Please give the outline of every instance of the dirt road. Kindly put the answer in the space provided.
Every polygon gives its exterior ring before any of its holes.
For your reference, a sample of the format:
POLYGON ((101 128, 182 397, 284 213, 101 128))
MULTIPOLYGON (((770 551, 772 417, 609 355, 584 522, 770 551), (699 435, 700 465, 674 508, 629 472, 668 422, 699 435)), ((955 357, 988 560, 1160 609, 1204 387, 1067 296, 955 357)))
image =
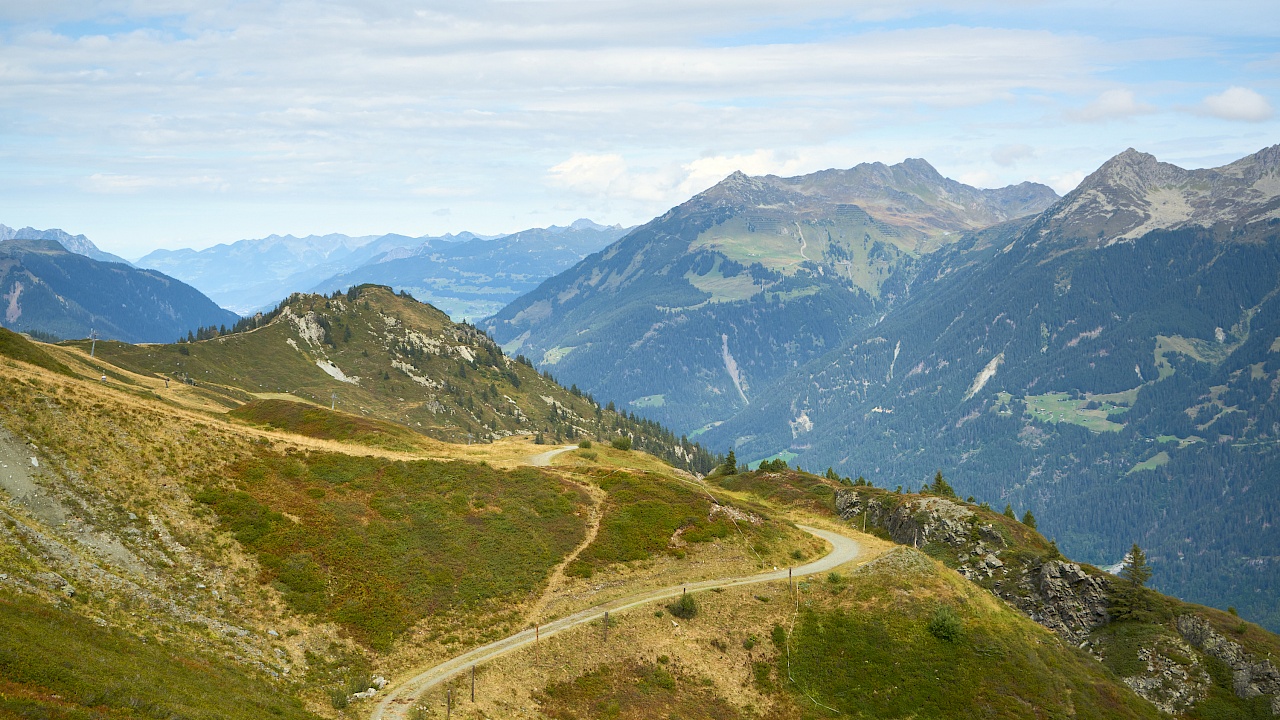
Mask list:
MULTIPOLYGON (((403 720, 417 699, 427 691, 473 665, 478 665, 535 642, 535 629, 529 629, 477 648, 425 670, 390 690, 375 707, 371 715, 372 720, 403 720)), ((695 582, 640 593, 589 608, 541 626, 539 636, 546 637, 600 619, 606 611, 616 613, 630 608, 679 595, 684 591, 697 592, 716 587, 726 587, 784 580, 788 579, 788 571, 784 569, 748 576, 695 582)), ((833 547, 832 551, 818 560, 793 569, 792 576, 798 577, 826 572, 857 558, 862 553, 858 542, 839 534, 802 525, 797 525, 803 530, 830 542, 833 547)), ((572 448, 563 448, 552 453, 565 451, 572 448)))
POLYGON ((530 457, 529 464, 533 466, 544 467, 549 466, 552 460, 556 455, 579 448, 577 445, 568 445, 560 448, 547 451, 530 457))

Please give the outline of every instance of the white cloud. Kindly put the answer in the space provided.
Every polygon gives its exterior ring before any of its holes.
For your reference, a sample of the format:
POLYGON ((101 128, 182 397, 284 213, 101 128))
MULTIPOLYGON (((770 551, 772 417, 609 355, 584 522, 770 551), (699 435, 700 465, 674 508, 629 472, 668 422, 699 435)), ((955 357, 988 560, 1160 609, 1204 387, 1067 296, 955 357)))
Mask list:
POLYGON ((1065 195, 1075 189, 1080 183, 1090 173, 1080 170, 1076 170, 1050 176, 1044 182, 1061 195, 1065 195))
POLYGON ((1030 158, 1035 155, 1035 150, 1031 146, 1024 144, 1005 144, 997 146, 993 149, 991 154, 992 160, 1002 167, 1009 167, 1015 165, 1018 161, 1030 158))
MULTIPOLYGON (((563 0, 426 3, 405 0, 47 0, 37 3, 0 3, 0 103, 23 110, 0 126, 0 215, 39 211, 55 218, 82 207, 94 239, 138 238, 139 218, 154 218, 156 241, 203 233, 270 220, 271 231, 514 231, 534 217, 559 223, 591 212, 600 221, 642 222, 736 171, 790 175, 838 165, 921 156, 967 177, 1003 184, 1059 171, 1061 115, 1030 131, 1054 97, 1086 97, 1122 79, 1125 64, 1142 63, 1144 73, 1166 59, 1203 56, 1207 43, 1172 32, 1093 33, 1089 24, 1105 22, 1105 6, 1080 27, 1025 19, 1025 0, 796 0, 783 7, 774 0, 563 0), (447 225, 431 220, 432 199, 453 209, 447 225)), ((1104 120, 1153 110, 1125 90, 1105 92, 1073 119, 1104 120)), ((1062 13, 1040 2, 1028 12, 1062 13)), ((1098 129, 1074 125, 1067 132, 1100 133, 1098 129)))
POLYGON ((1260 122, 1271 119, 1274 114, 1273 108, 1265 97, 1253 90, 1241 87, 1231 87, 1219 94, 1207 96, 1199 108, 1202 113, 1215 117, 1228 120, 1251 122, 1260 122))
POLYGON ((1083 107, 1067 112, 1068 118, 1080 122, 1100 122, 1156 112, 1155 106, 1137 101, 1132 89, 1112 89, 1101 93, 1094 101, 1083 107))

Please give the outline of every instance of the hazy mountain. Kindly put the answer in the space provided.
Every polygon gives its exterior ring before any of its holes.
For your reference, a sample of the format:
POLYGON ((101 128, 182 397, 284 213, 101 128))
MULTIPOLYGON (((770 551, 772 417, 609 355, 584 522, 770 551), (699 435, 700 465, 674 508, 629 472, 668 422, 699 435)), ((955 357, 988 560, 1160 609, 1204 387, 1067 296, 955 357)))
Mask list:
POLYGON ((0 298, 3 302, 1 319, 4 327, 25 332, 35 331, 65 338, 87 337, 93 329, 102 337, 137 342, 169 342, 201 326, 233 324, 239 317, 222 309, 194 288, 157 272, 135 268, 127 264, 103 262, 70 252, 55 240, 7 240, 0 243, 0 298))
POLYGON ((1274 628, 1280 625, 1273 599, 1280 590, 1280 487, 1270 480, 1280 476, 1280 204, 1280 146, 1220 168, 1187 171, 1130 150, 1111 160, 1040 217, 975 233, 923 261, 898 302, 881 318, 768 387, 757 401, 701 438, 714 448, 736 445, 740 458, 759 458, 781 453, 806 467, 827 467, 889 485, 917 485, 939 468, 955 479, 957 490, 1034 511, 1047 534, 1057 537, 1064 550, 1097 564, 1115 562, 1135 539, 1148 547, 1161 589, 1193 600, 1233 606, 1274 628))
POLYGON ((492 315, 522 295, 534 289, 544 280, 565 270, 624 235, 629 230, 618 226, 604 226, 582 218, 569 226, 532 229, 497 238, 473 238, 427 239, 415 248, 396 248, 374 257, 358 268, 329 278, 312 288, 316 292, 326 293, 365 283, 381 284, 409 292, 417 298, 438 307, 455 319, 472 320, 492 315))
POLYGON ((460 319, 489 315, 542 280, 577 262, 585 254, 604 246, 620 235, 620 228, 608 228, 582 219, 567 228, 533 229, 507 237, 515 238, 511 259, 501 236, 483 236, 468 232, 415 238, 397 234, 353 237, 340 234, 302 237, 272 235, 265 238, 218 245, 202 250, 156 250, 137 261, 139 265, 160 270, 202 290, 222 306, 243 314, 270 308, 292 292, 341 289, 365 282, 388 284, 432 302, 460 319))
POLYGON ((221 244, 202 250, 156 250, 138 260, 139 266, 157 269, 198 288, 221 306, 245 315, 273 305, 292 292, 307 290, 325 278, 362 264, 371 258, 396 248, 414 247, 424 240, 395 234, 352 237, 340 234, 301 237, 273 235, 259 239, 241 240, 231 244, 221 244))
POLYGON ((1026 183, 998 190, 980 190, 943 177, 924 160, 908 160, 898 165, 868 164, 793 178, 752 178, 738 172, 519 299, 483 325, 510 351, 524 353, 563 378, 686 432, 728 419, 752 401, 761 389, 793 368, 823 354, 893 304, 922 254, 957 240, 962 233, 1042 209, 1058 198, 1048 187, 1026 183))
POLYGON ((38 230, 30 227, 26 227, 16 230, 0 224, 0 241, 13 240, 51 240, 57 242, 69 251, 78 254, 100 261, 121 263, 127 265, 133 265, 124 258, 102 251, 83 234, 73 236, 60 229, 38 230))

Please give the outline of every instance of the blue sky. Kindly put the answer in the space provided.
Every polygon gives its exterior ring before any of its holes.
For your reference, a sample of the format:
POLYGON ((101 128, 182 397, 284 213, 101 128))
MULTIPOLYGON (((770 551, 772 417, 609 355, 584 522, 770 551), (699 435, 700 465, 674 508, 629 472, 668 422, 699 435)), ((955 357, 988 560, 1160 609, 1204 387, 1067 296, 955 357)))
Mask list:
POLYGON ((790 175, 866 162, 923 157, 948 176, 986 188, 1035 179, 1064 193, 1107 158, 1131 146, 1185 167, 1217 166, 1280 141, 1280 2, 951 1, 557 0, 451 3, 228 0, 46 0, 30 3, 0 1, 0 94, 8 111, 0 121, 0 223, 84 233, 105 249, 133 259, 156 247, 199 247, 269 234, 503 232, 587 218, 609 223, 643 223, 735 170, 790 175))

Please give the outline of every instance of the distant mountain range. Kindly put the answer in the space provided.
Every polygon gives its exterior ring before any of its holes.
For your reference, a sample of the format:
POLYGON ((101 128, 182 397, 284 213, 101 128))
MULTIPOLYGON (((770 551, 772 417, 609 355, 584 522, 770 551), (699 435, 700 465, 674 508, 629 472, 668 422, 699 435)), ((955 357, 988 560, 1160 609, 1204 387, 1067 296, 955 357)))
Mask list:
POLYGON ((1114 563, 1135 540, 1148 548, 1159 588, 1192 600, 1235 607, 1272 628, 1280 628, 1274 601, 1280 585, 1280 432, 1280 145, 1219 168, 1187 171, 1131 149, 1112 159, 1063 199, 1033 185, 979 192, 942 179, 921 160, 785 179, 733 176, 546 283, 483 325, 510 351, 524 352, 565 381, 669 424, 718 450, 734 447, 740 460, 775 458, 872 480, 881 486, 918 486, 940 468, 962 493, 1032 511, 1069 554, 1100 564, 1114 563))
POLYGON ((331 277, 311 288, 314 292, 329 292, 367 283, 387 285, 407 292, 446 311, 450 316, 462 320, 476 320, 494 314, 547 279, 571 267, 587 256, 623 236, 629 230, 620 226, 602 226, 587 220, 579 220, 567 227, 535 228, 496 238, 473 237, 464 239, 457 236, 451 241, 425 239, 418 247, 391 250, 350 271, 331 277))
POLYGON ((192 287, 152 270, 139 269, 123 262, 104 262, 66 249, 59 241, 51 239, 11 239, 0 242, 0 324, 15 331, 40 333, 61 338, 83 338, 95 330, 99 337, 135 342, 171 342, 202 326, 233 325, 239 317, 221 308, 192 287))
POLYGON ((17 230, 0 224, 0 242, 10 240, 49 240, 57 242, 68 251, 100 261, 133 265, 123 258, 103 251, 82 234, 74 236, 60 229, 38 230, 31 227, 25 227, 17 230))
POLYGON ((459 319, 474 319, 491 314, 547 278, 573 265, 586 255, 621 237, 627 230, 580 220, 569 226, 529 230, 505 236, 481 236, 469 232, 416 238, 395 234, 353 237, 339 234, 298 238, 288 235, 218 245, 202 250, 156 250, 137 261, 139 266, 158 269, 198 288, 222 306, 245 315, 271 307, 292 292, 343 290, 360 283, 385 284, 411 293, 459 319))

